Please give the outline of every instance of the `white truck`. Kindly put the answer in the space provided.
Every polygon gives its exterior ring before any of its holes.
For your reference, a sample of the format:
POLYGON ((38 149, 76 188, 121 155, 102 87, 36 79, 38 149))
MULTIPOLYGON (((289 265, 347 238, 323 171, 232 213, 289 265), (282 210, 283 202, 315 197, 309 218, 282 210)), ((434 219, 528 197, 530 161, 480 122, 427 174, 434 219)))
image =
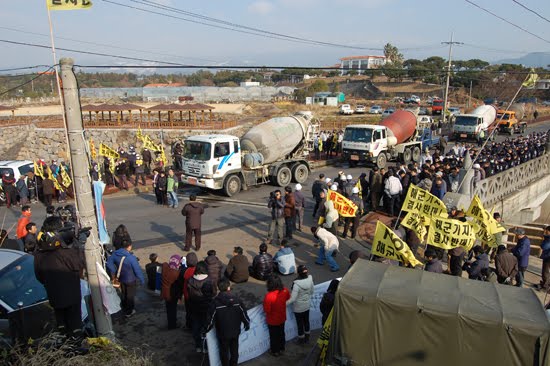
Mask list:
POLYGON ((344 104, 342 105, 341 105, 339 110, 340 114, 347 115, 351 115, 355 112, 354 111, 349 104, 344 104))
POLYGON ((476 108, 472 113, 466 114, 461 114, 457 115, 452 128, 452 135, 456 141, 470 139, 479 140, 484 134, 484 138, 488 138, 492 128, 494 128, 495 119, 497 114, 497 109, 492 105, 483 105, 476 108))
POLYGON ((413 112, 405 110, 398 110, 385 119, 381 121, 379 125, 349 125, 345 128, 343 143, 343 158, 349 162, 350 166, 354 166, 359 162, 375 163, 380 169, 386 167, 387 161, 399 161, 407 164, 413 161, 419 162, 423 141, 417 139, 418 134, 417 127, 417 118, 413 112))
POLYGON ((319 133, 319 121, 309 112, 299 112, 291 116, 273 118, 250 129, 240 140, 237 136, 217 134, 190 136, 184 141, 184 150, 181 179, 184 183, 214 190, 223 190, 226 195, 230 197, 251 186, 270 183, 280 186, 287 186, 292 180, 297 183, 303 183, 307 180, 310 170, 309 155, 313 148, 313 138, 319 133))

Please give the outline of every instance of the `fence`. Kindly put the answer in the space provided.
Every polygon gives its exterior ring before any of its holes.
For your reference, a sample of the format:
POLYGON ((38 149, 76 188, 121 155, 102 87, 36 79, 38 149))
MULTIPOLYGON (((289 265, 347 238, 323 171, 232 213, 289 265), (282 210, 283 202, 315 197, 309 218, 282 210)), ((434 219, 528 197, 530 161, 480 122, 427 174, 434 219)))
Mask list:
POLYGON ((480 181, 474 189, 472 194, 477 194, 485 206, 491 206, 497 203, 507 196, 523 188, 529 184, 549 174, 550 174, 550 153, 546 153, 540 157, 526 162, 520 165, 480 181))

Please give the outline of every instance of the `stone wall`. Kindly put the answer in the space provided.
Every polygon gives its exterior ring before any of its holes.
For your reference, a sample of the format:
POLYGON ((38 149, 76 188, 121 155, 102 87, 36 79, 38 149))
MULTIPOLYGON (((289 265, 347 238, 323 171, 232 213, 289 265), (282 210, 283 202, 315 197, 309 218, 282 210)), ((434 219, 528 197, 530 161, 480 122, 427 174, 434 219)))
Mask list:
MULTIPOLYGON (((4 127, 0 128, 0 160, 29 160, 42 159, 49 161, 54 159, 63 160, 68 159, 68 148, 66 144, 65 131, 59 128, 38 128, 32 123, 27 125, 4 127)), ((85 133, 87 139, 92 138, 97 150, 102 142, 112 148, 135 146, 140 151, 141 144, 136 137, 137 130, 133 129, 87 129, 85 133)), ((155 143, 159 143, 162 135, 168 159, 170 159, 170 144, 176 140, 180 140, 192 135, 218 133, 229 134, 241 137, 251 126, 238 126, 222 131, 188 130, 163 130, 153 129, 143 130, 142 134, 148 134, 155 143)))

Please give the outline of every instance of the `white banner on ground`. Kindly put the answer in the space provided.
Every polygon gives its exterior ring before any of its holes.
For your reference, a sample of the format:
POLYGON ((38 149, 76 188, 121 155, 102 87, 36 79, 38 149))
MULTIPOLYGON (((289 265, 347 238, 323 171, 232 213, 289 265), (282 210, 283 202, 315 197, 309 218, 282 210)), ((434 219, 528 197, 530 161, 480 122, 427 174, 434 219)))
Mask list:
MULTIPOLYGON (((239 363, 241 363, 258 357, 269 350, 269 334, 264 312, 263 305, 259 305, 247 311, 250 321, 250 330, 245 332, 242 328, 239 340, 239 363)), ((315 286, 314 293, 311 300, 310 313, 310 329, 313 330, 322 328, 322 315, 319 309, 320 302, 331 281, 327 281, 315 286)), ((209 358, 211 366, 221 366, 218 344, 215 327, 207 335, 207 342, 209 358)), ((287 341, 297 337, 297 328, 294 315, 290 305, 287 309, 287 320, 285 324, 285 337, 287 341)))

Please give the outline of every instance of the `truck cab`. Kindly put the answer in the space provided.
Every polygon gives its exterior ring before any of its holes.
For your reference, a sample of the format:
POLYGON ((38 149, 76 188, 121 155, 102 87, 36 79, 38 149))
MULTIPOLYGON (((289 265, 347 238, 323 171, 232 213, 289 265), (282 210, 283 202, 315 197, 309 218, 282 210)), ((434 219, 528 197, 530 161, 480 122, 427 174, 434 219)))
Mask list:
POLYGON ((481 130, 485 128, 483 125, 483 118, 475 115, 470 115, 464 114, 456 117, 453 128, 453 135, 457 140, 462 139, 475 139, 477 140, 480 134, 481 130))
MULTIPOLYGON (((200 136, 191 136, 184 141, 183 167, 182 172, 181 181, 188 184, 211 189, 224 189, 224 185, 228 184, 227 178, 241 170, 241 158, 240 141, 236 136, 226 135, 202 135, 200 136)), ((240 191, 240 178, 238 187, 240 191)), ((235 182, 228 182, 235 184, 235 182)))
POLYGON ((516 132, 519 133, 523 133, 526 127, 526 123, 520 123, 517 118, 515 111, 510 111, 500 110, 497 112, 498 130, 501 133, 507 133, 512 135, 516 132))

